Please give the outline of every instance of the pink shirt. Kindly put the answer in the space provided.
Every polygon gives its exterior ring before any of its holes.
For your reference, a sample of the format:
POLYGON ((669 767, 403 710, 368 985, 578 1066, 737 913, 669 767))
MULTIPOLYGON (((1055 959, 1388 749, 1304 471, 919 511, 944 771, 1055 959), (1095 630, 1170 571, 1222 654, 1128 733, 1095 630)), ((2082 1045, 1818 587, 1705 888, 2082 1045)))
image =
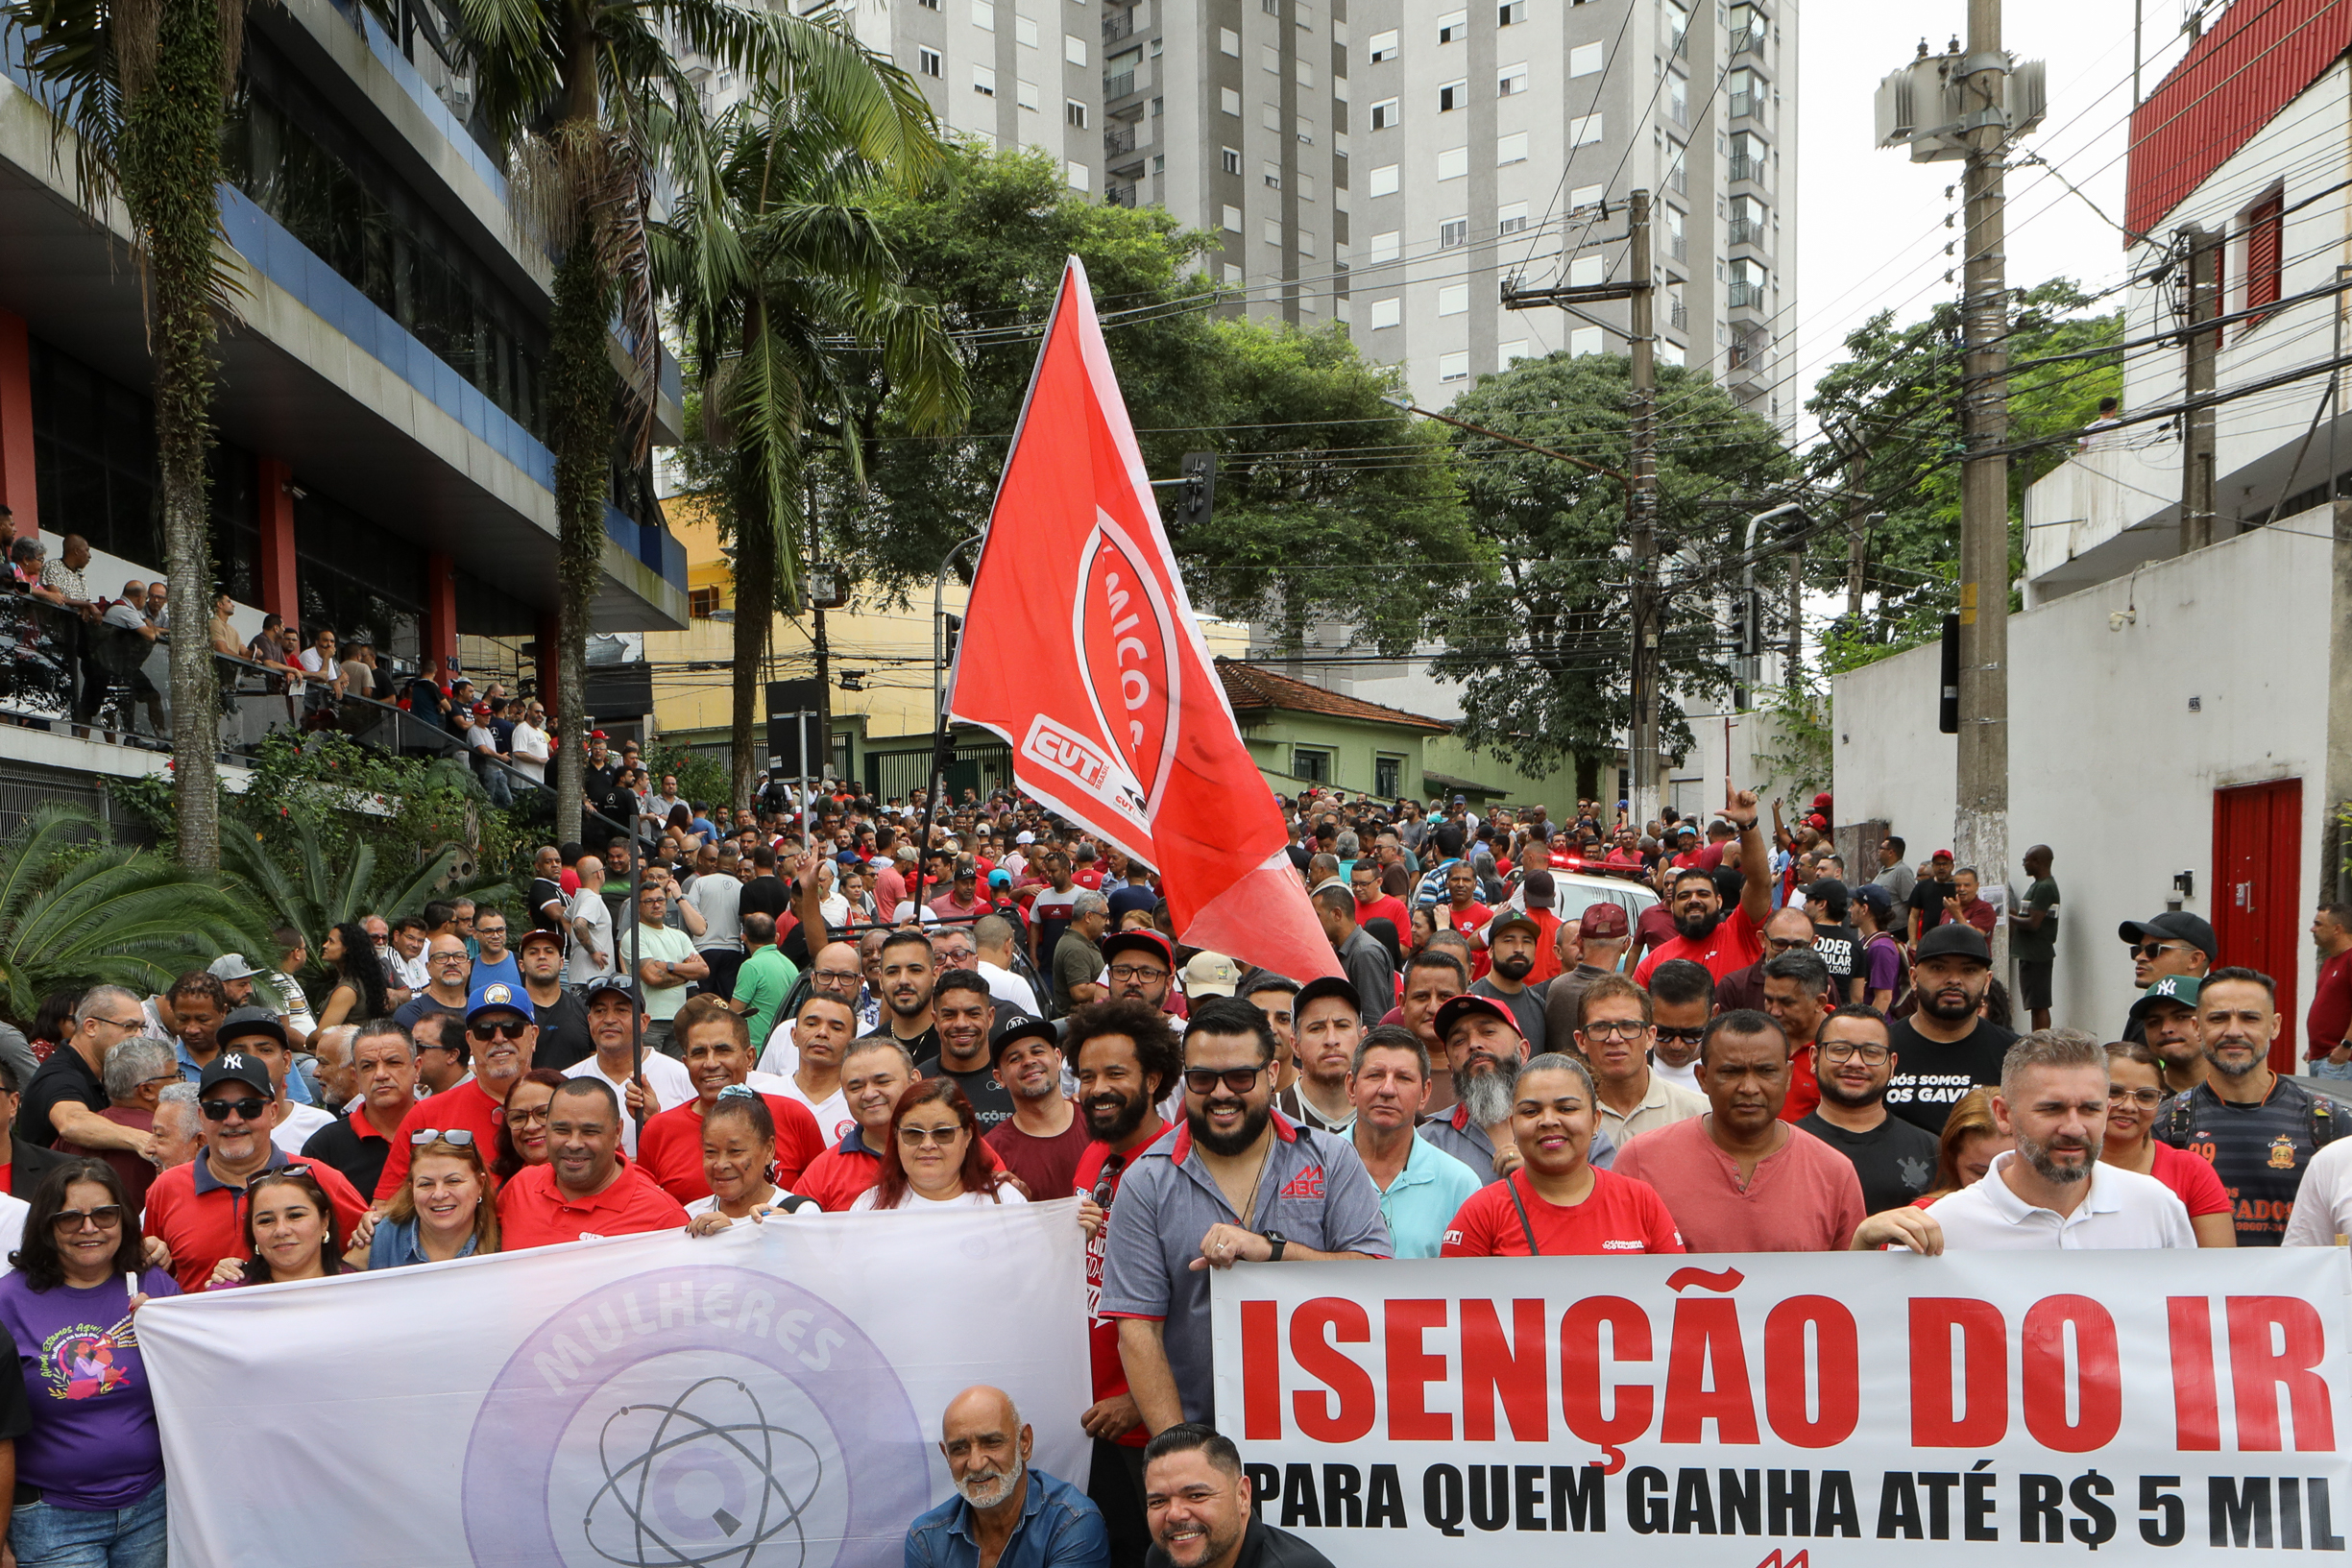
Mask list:
POLYGON ((1707 1135, 1711 1113, 1641 1133, 1619 1150, 1610 1169, 1614 1174, 1648 1183, 1664 1201, 1689 1252, 1782 1252, 1844 1250, 1866 1214, 1855 1168, 1842 1154, 1803 1129, 1790 1126, 1787 1145, 1759 1162, 1744 1190, 1735 1164, 1707 1135))

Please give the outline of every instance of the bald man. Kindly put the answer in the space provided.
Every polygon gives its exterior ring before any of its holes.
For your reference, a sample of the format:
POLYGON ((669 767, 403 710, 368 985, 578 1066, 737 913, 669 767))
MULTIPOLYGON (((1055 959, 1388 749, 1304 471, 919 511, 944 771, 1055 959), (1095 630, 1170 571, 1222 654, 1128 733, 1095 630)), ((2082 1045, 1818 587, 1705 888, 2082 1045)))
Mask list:
POLYGON ((1030 1465, 1033 1435, 1007 1393, 990 1386, 974 1386, 954 1396, 942 1417, 940 1447, 958 1495, 919 1516, 909 1529, 905 1555, 906 1568, 990 1568, 1006 1560, 1048 1568, 1109 1568, 1108 1534, 1101 1512, 1081 1489, 1030 1465))

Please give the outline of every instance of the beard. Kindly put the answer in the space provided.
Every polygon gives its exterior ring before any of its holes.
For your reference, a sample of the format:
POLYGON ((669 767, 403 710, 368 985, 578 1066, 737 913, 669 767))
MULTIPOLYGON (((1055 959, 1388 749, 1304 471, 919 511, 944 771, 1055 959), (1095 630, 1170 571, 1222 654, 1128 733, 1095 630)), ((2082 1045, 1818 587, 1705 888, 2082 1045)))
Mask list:
POLYGON ((1133 1134, 1151 1108, 1151 1099, 1140 1093, 1131 1098, 1113 1093, 1099 1093, 1082 1100, 1081 1108, 1090 1136, 1100 1142, 1116 1145, 1133 1134))
POLYGON ((1471 1121, 1481 1127, 1494 1126, 1510 1119, 1518 1069, 1517 1062, 1496 1059, 1492 1066, 1457 1082, 1457 1095, 1471 1121))
POLYGON ((1025 1087, 1021 1082, 1004 1080, 1007 1089, 1016 1098, 1029 1101, 1036 1101, 1059 1095, 1061 1086, 1059 1073, 1048 1073, 1039 1080, 1040 1086, 1032 1090, 1025 1087))
POLYGON ((998 1472, 986 1478, 958 1478, 955 1483, 958 1492, 976 1509, 985 1511, 1002 1506, 1013 1496, 1026 1475, 1026 1461, 1021 1461, 1009 1470, 998 1472))
POLYGON ((1521 981, 1532 970, 1535 961, 1531 954, 1515 953, 1508 957, 1496 957, 1491 964, 1493 972, 1514 982, 1521 981))
POLYGON ((1954 1024, 1965 1021, 1975 1016, 1979 1005, 1979 999, 1964 999, 1956 1004, 1945 1001, 1942 991, 1919 993, 1919 1010, 1942 1022, 1954 1024))
POLYGON ((1205 1114, 1188 1114, 1191 1136, 1211 1153, 1223 1157, 1238 1155, 1251 1146, 1267 1129, 1271 1120, 1271 1105, 1247 1106, 1241 1124, 1231 1133, 1220 1133, 1208 1121, 1205 1114))
POLYGON ((2092 1174, 2092 1166, 2096 1162, 2097 1150, 2087 1148, 2081 1151, 2089 1156, 2080 1165, 2070 1167, 2057 1164, 2054 1157, 2054 1145, 2034 1142, 2019 1133, 2014 1142, 2019 1155, 2042 1179, 2059 1185, 2066 1185, 2088 1180, 2092 1174))
POLYGON ((2244 1048, 2249 1053, 2242 1060, 2225 1059, 2220 1053, 2222 1049, 2235 1046, 2235 1042, 2226 1042, 2219 1046, 2201 1049, 2201 1053, 2213 1071, 2233 1081, 2241 1079, 2248 1075, 2265 1061, 2265 1052, 2251 1049, 2250 1043, 2244 1048))
POLYGON ((1679 935, 1691 942, 1703 941, 1712 934, 1723 918, 1721 908, 1675 917, 1674 925, 1679 935))
POLYGON ((1887 1085, 1876 1083, 1859 1095, 1850 1095, 1831 1074, 1820 1074, 1818 1081, 1819 1092, 1823 1099, 1850 1109, 1861 1109, 1881 1101, 1887 1091, 1887 1085))

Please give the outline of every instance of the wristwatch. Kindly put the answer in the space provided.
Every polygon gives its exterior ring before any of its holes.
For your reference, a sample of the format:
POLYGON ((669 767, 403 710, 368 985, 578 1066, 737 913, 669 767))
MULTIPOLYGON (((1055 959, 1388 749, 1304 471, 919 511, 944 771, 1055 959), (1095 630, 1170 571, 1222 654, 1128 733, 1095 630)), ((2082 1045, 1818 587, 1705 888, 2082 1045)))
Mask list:
POLYGON ((1271 1244, 1270 1262, 1279 1262, 1283 1259, 1288 1243, 1288 1239, 1277 1231, 1270 1230, 1261 1234, 1271 1244))

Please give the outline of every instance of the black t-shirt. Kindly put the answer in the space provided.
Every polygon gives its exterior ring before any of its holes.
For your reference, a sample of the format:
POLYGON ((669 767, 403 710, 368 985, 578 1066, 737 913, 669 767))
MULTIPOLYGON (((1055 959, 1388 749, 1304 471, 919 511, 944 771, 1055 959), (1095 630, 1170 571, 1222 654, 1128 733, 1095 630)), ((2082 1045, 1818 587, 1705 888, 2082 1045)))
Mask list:
POLYGON ((566 933, 568 924, 563 914, 568 903, 559 880, 536 877, 529 887, 530 911, 534 928, 566 933), (546 907, 552 902, 556 912, 550 913, 546 907))
POLYGON ((1947 923, 1948 915, 1944 901, 1957 896, 1955 883, 1920 879, 1916 883, 1908 902, 1909 907, 1920 915, 1922 932, 1947 923))
MULTIPOLYGON (((352 1126, 349 1112, 313 1133, 302 1147, 303 1157, 327 1164, 344 1175, 358 1193, 373 1194, 390 1152, 390 1145, 381 1138, 361 1138, 352 1126)), ((483 1151, 495 1159, 495 1150, 483 1151)))
POLYGON ((2314 1096, 2288 1077, 2278 1077, 2266 1100, 2254 1105, 2222 1100, 2208 1082, 2169 1099, 2158 1113, 2153 1135, 2172 1146, 2207 1160, 2233 1201, 2237 1245, 2276 1247, 2281 1243, 2305 1170, 2314 1154, 2344 1127, 2343 1107, 2324 1100, 2326 1116, 2316 1115, 2314 1096))
POLYGON ((1889 1040, 1897 1057, 1885 1102, 1892 1114, 1939 1136, 1952 1107, 1974 1087, 1998 1085, 2006 1050, 2018 1036, 1979 1018, 1970 1035, 1948 1045, 1920 1036, 1910 1018, 1893 1024, 1889 1040))
POLYGON ((78 1050, 69 1046, 61 1046, 36 1071, 23 1092, 13 1136, 45 1148, 53 1147, 59 1138, 50 1118, 51 1109, 62 1103, 82 1103, 94 1112, 106 1110, 111 1103, 102 1081, 88 1067, 78 1050))
POLYGON ((546 1067, 563 1073, 594 1053, 595 1046, 589 1032, 584 1003, 576 994, 566 989, 552 1004, 532 1003, 539 1033, 531 1062, 533 1068, 546 1067))
POLYGON ((956 1081, 974 1107, 982 1136, 1010 1120, 1014 1110, 1012 1096, 997 1079, 991 1068, 960 1073, 944 1070, 935 1051, 935 1033, 933 1037, 934 1053, 917 1060, 914 1070, 925 1079, 946 1077, 956 1081))
POLYGON ((882 1027, 861 1038, 865 1039, 890 1038, 894 1040, 905 1049, 917 1066, 936 1059, 942 1053, 935 1023, 914 1037, 898 1036, 891 1026, 891 1016, 886 1005, 882 1005, 882 1027))
POLYGON ((751 879, 743 884, 739 904, 739 916, 756 911, 778 919, 791 909, 793 890, 775 875, 767 874, 751 879))
POLYGON ((1481 977, 1468 988, 1469 993, 1498 1001, 1511 1011, 1528 1044, 1529 1055, 1540 1054, 1548 1049, 1545 1000, 1537 987, 1524 985, 1515 993, 1507 994, 1494 985, 1490 977, 1481 977))
MULTIPOLYGON (((1814 949, 1828 967, 1841 1005, 1850 994, 1849 984, 1856 975, 1862 943, 1858 932, 1851 927, 1816 925, 1814 949)), ((1866 974, 1867 964, 1862 964, 1860 972, 1866 974)))
POLYGON ((1876 1214, 1911 1203, 1926 1193, 1936 1172, 1939 1150, 1938 1138, 1901 1118, 1889 1114, 1871 1131, 1857 1134, 1828 1122, 1816 1112, 1801 1120, 1796 1125, 1830 1145, 1851 1161, 1862 1187, 1866 1212, 1876 1214))

